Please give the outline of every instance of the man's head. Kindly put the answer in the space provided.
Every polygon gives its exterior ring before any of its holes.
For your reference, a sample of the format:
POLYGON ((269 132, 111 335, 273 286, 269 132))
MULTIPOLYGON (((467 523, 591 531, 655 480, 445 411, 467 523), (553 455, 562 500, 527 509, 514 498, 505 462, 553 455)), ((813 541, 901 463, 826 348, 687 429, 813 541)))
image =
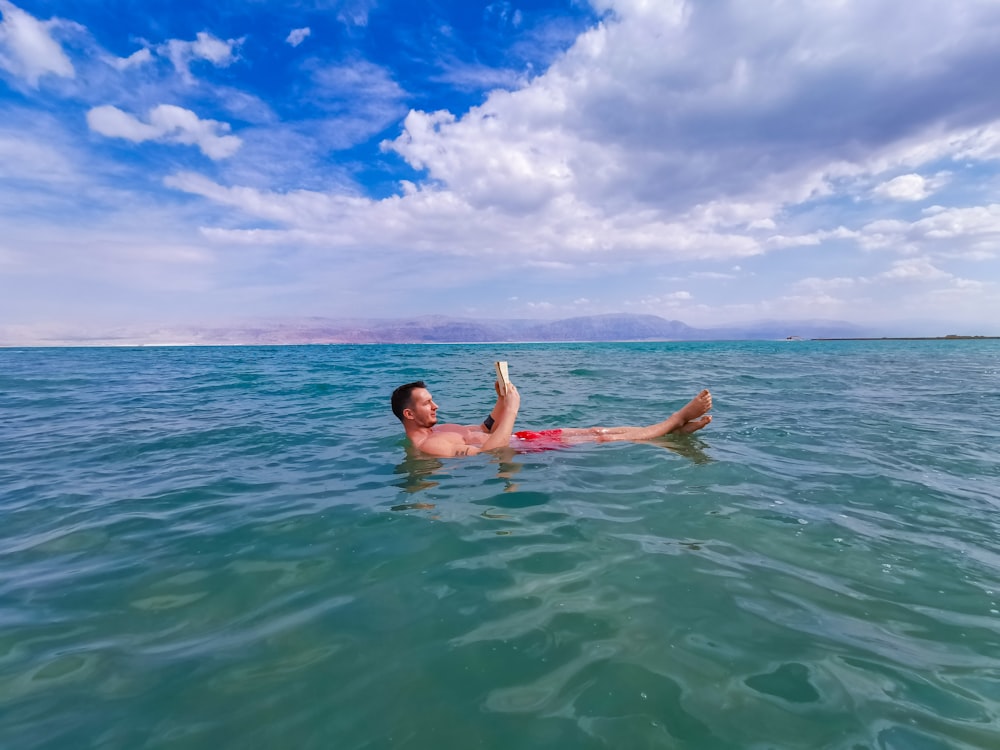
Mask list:
POLYGON ((411 412, 410 417, 415 419, 417 411, 427 411, 432 419, 431 426, 436 419, 434 415, 436 408, 423 381, 417 381, 397 387, 394 391, 391 398, 391 407, 394 415, 405 424, 406 415, 403 413, 408 410, 411 412))

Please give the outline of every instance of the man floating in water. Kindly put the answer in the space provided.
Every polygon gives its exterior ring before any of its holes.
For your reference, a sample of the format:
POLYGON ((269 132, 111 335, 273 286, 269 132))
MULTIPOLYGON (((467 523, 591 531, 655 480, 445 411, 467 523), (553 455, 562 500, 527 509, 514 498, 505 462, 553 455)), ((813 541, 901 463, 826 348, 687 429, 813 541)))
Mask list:
POLYGON ((401 422, 414 448, 432 456, 445 457, 464 456, 506 447, 551 447, 589 442, 641 441, 657 438, 670 433, 692 433, 707 426, 713 418, 706 413, 712 408, 712 398, 709 390, 703 390, 687 404, 662 422, 643 427, 602 427, 557 429, 534 432, 513 430, 521 397, 513 383, 506 383, 506 394, 497 382, 497 401, 489 417, 479 425, 437 424, 438 407, 422 380, 397 387, 391 397, 392 411, 401 422))

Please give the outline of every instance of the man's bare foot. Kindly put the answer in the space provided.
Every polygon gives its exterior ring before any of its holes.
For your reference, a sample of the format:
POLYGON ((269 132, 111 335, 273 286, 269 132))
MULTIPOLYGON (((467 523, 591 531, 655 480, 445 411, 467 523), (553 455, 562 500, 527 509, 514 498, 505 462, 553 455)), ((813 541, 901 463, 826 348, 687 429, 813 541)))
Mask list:
POLYGON ((712 416, 707 415, 701 418, 689 421, 675 431, 679 433, 688 434, 698 431, 708 425, 712 420, 712 416))
POLYGON ((690 402, 675 413, 678 416, 682 418, 685 423, 692 421, 702 416, 712 408, 712 398, 709 390, 705 389, 693 398, 690 402))

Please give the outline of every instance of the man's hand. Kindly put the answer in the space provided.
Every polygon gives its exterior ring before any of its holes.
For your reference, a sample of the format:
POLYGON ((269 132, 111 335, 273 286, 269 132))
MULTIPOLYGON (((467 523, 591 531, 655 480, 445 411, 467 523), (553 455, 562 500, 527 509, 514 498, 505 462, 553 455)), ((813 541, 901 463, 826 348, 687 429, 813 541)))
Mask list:
POLYGON ((494 384, 498 395, 498 404, 502 410, 513 410, 515 415, 519 409, 520 403, 520 395, 514 384, 509 382, 506 395, 501 394, 499 381, 494 384))

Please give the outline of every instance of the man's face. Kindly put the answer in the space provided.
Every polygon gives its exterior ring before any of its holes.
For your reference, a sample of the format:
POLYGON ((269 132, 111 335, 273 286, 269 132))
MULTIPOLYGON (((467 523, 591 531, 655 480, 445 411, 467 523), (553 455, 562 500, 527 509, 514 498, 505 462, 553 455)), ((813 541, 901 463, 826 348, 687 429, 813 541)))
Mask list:
POLYGON ((411 396, 411 405, 408 410, 412 412, 415 424, 420 427, 432 427, 437 423, 436 413, 438 409, 438 405, 434 402, 430 393, 427 389, 421 388, 417 388, 412 391, 411 396))

